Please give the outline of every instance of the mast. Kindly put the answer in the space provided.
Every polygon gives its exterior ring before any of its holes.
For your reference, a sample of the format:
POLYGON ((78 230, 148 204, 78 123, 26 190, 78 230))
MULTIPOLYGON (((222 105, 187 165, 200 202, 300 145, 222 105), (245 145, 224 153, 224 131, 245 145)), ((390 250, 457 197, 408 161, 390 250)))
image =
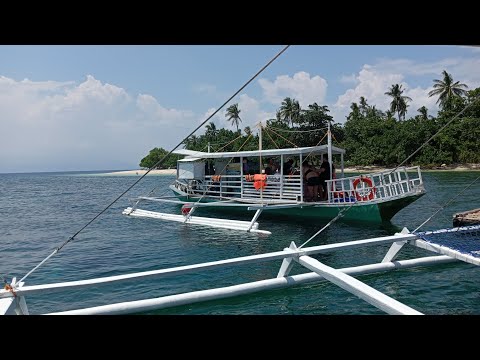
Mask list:
POLYGON ((328 159, 330 171, 330 180, 332 180, 332 147, 331 136, 330 125, 330 121, 328 121, 328 128, 327 132, 328 136, 328 159))
POLYGON ((259 173, 262 173, 262 158, 261 154, 262 148, 262 123, 260 120, 259 125, 259 173))

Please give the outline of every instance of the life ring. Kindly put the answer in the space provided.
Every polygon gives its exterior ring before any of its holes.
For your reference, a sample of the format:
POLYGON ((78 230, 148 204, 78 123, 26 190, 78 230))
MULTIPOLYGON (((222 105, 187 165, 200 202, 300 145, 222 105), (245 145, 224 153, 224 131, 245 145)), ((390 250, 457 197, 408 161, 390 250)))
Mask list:
POLYGON ((182 215, 187 216, 190 212, 192 208, 192 205, 190 204, 184 204, 181 209, 182 215))
POLYGON ((267 175, 263 174, 255 174, 254 177, 254 187, 256 190, 265 189, 265 188, 267 185, 267 175))
POLYGON ((374 187, 371 179, 367 177, 362 177, 355 179, 353 182, 353 186, 355 193, 356 199, 359 201, 364 201, 373 200, 375 196, 376 188, 374 187), (358 191, 356 191, 357 186, 361 181, 365 183, 370 189, 368 193, 362 196, 358 191))

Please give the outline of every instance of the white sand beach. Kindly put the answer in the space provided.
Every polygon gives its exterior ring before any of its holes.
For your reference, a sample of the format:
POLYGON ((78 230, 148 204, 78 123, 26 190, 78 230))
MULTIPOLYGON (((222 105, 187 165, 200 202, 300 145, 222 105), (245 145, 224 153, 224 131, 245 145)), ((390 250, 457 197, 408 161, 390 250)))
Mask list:
MULTIPOLYGON (((101 175, 116 176, 139 176, 143 175, 148 171, 145 169, 139 169, 137 170, 118 171, 101 174, 101 175)), ((159 170, 153 170, 147 175, 175 175, 177 170, 175 169, 163 169, 159 170)))
MULTIPOLYGON (((421 171, 473 171, 475 170, 480 171, 480 164, 466 164, 462 165, 458 165, 442 166, 430 169, 421 167, 421 171)), ((366 166, 364 167, 346 167, 344 170, 345 173, 370 173, 384 171, 388 168, 373 166, 366 166)), ((145 174, 147 170, 145 169, 136 169, 138 170, 117 171, 106 173, 99 174, 99 175, 112 176, 141 176, 145 174)), ((163 169, 161 170, 152 170, 148 175, 176 175, 176 169, 163 169)), ((340 171, 337 167, 337 173, 340 171)))

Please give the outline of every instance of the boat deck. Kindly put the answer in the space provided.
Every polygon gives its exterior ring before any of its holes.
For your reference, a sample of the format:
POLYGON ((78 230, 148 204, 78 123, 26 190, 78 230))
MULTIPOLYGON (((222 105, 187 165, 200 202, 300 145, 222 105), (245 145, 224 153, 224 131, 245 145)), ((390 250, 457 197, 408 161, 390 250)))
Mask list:
POLYGON ((471 225, 480 224, 480 208, 468 211, 467 211, 454 214, 453 219, 453 226, 456 227, 460 226, 471 225))

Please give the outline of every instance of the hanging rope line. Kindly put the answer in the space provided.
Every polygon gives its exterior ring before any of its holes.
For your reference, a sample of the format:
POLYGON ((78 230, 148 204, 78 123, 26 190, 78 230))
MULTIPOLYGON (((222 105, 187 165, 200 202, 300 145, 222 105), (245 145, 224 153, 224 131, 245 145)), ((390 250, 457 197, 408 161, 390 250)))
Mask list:
MULTIPOLYGON (((194 202, 199 202, 205 197, 207 193, 213 185, 213 182, 211 185, 206 188, 203 192, 202 196, 196 201, 194 202)), ((252 136, 252 134, 251 133, 237 151, 241 151, 241 150, 246 144, 250 139, 252 136)), ((225 165, 221 171, 219 172, 222 173, 233 160, 233 156, 225 165)))
MULTIPOLYGON (((433 139, 451 123, 462 114, 477 101, 480 99, 480 96, 477 97, 461 111, 450 120, 443 126, 423 144, 409 156, 390 172, 389 174, 391 174, 401 166, 404 164, 433 139)), ((310 238, 306 243, 302 244, 302 246, 309 242, 330 226, 341 217, 354 206, 358 203, 354 202, 347 207, 342 209, 334 219, 333 219, 326 225, 310 238)), ((452 199, 449 201, 416 229, 413 231, 415 232, 434 217, 437 213, 445 208, 449 204, 455 199, 452 199)), ((474 184, 478 179, 477 178, 460 193, 462 193, 468 188, 474 184)), ((455 198, 459 195, 459 193, 455 198)))
POLYGON ((183 139, 161 159, 159 160, 151 167, 143 175, 124 191, 107 206, 75 233, 70 237, 41 262, 30 271, 19 281, 15 284, 18 284, 23 281, 32 273, 70 242, 74 240, 77 235, 79 234, 112 206, 129 191, 135 186, 147 175, 154 169, 160 165, 181 145, 200 128, 203 126, 227 104, 254 80, 291 46, 287 45, 281 50, 258 71, 216 110, 183 139))
POLYGON ((224 149, 228 146, 233 143, 237 140, 243 137, 244 136, 240 134, 237 138, 234 139, 229 142, 224 146, 222 147, 217 151, 215 152, 222 152, 220 151, 224 149))
POLYGON ((298 146, 292 142, 276 132, 272 129, 269 130, 271 131, 276 134, 276 135, 280 137, 286 141, 291 144, 296 148, 298 148, 298 146))
POLYGON ((470 107, 480 99, 480 96, 477 96, 477 98, 474 98, 467 106, 444 125, 433 135, 427 140, 416 150, 409 156, 393 169, 390 173, 391 174, 392 173, 404 164, 410 159, 425 146, 433 139, 441 133, 445 128, 462 114, 470 107))
POLYGON ((327 127, 314 129, 312 130, 288 130, 275 127, 274 127, 270 125, 268 127, 272 129, 276 129, 278 131, 283 132, 298 133, 302 133, 315 132, 325 130, 327 129, 327 127))
POLYGON ((428 222, 436 215, 451 203, 461 195, 469 188, 475 184, 480 178, 480 176, 478 176, 475 180, 468 185, 457 194, 449 200, 441 207, 428 218, 422 224, 416 228, 413 232, 414 233, 418 230, 424 225, 428 222))
POLYGON ((276 147, 277 149, 281 149, 280 148, 273 138, 272 137, 269 132, 270 130, 269 131, 268 127, 263 128, 266 130, 266 133, 269 137, 276 147))
MULTIPOLYGON (((325 133, 323 137, 320 140, 315 146, 316 147, 320 145, 320 144, 328 134, 328 133, 329 132, 325 133)), ((308 153, 306 157, 303 160, 305 163, 307 159, 311 156, 312 152, 311 152, 309 153, 308 153)))

